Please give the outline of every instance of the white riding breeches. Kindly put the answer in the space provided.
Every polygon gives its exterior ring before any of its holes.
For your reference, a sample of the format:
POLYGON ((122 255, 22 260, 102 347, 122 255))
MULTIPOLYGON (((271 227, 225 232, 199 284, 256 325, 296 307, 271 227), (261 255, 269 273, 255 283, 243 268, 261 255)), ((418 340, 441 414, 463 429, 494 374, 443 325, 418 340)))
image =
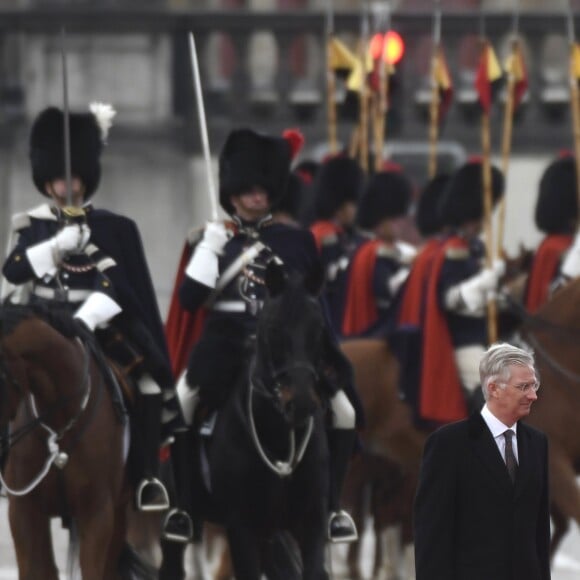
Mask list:
POLYGON ((330 405, 332 414, 332 426, 336 429, 354 429, 356 422, 356 414, 354 409, 348 398, 344 392, 341 390, 334 395, 330 401, 330 405))
POLYGON ((184 369, 179 378, 176 387, 177 396, 180 404, 184 420, 188 426, 192 426, 194 414, 199 400, 199 389, 190 387, 186 380, 187 371, 184 369))

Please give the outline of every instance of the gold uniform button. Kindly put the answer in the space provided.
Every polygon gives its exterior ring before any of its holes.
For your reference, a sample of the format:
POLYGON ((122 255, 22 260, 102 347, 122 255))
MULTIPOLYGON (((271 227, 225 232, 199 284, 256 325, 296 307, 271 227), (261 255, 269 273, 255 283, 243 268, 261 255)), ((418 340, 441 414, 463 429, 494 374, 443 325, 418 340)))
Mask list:
POLYGON ((102 283, 103 287, 109 287, 110 285, 111 284, 107 281, 103 281, 102 283))
POLYGON ((16 262, 20 262, 22 260, 22 256, 20 255, 16 255, 14 258, 14 259, 16 262))

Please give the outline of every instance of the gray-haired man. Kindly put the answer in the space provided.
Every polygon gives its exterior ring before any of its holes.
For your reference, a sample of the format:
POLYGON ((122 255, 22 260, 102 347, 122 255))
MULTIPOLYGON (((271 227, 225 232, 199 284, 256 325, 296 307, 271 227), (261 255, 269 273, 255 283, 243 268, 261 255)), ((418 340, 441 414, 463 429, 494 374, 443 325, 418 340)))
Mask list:
POLYGON ((484 353, 479 366, 485 405, 468 419, 445 426, 431 435, 426 443, 415 505, 415 536, 417 580, 490 580, 545 580, 550 578, 549 551, 548 453, 546 436, 520 421, 529 414, 532 403, 536 400, 539 386, 532 355, 510 344, 494 344, 484 353))

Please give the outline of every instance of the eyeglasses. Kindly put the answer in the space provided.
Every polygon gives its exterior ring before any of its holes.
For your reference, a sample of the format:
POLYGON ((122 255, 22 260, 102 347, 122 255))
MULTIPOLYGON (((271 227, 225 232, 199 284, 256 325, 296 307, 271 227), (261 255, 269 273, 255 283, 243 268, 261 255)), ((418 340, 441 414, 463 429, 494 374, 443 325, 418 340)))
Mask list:
POLYGON ((500 383, 502 384, 511 386, 519 390, 523 393, 528 393, 533 390, 535 392, 539 391, 540 386, 540 382, 531 382, 529 383, 522 383, 516 384, 504 383, 500 383))

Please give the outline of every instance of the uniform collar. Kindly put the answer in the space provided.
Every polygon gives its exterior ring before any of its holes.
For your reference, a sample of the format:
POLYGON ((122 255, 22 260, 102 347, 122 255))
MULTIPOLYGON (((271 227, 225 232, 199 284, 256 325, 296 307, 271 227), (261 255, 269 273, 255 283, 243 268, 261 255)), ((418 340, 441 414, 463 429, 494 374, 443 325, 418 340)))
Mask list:
POLYGON ((237 227, 237 228, 240 233, 244 233, 251 236, 257 236, 260 230, 272 224, 272 214, 268 214, 260 219, 256 221, 252 222, 244 220, 237 215, 233 215, 232 218, 237 227))

